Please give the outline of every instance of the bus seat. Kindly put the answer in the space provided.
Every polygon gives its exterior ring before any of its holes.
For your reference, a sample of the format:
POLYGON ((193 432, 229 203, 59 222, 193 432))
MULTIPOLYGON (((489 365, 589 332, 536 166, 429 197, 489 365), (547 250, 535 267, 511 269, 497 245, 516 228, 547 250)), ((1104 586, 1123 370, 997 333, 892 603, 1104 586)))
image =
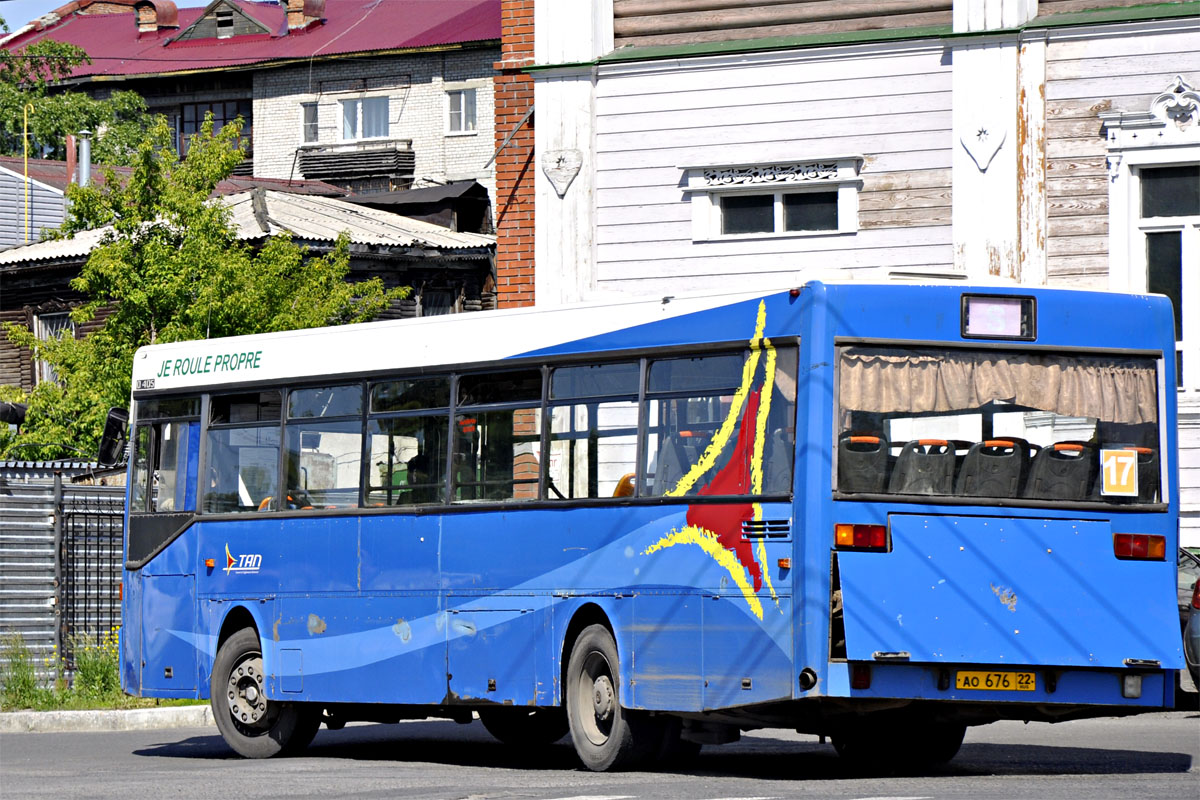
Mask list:
POLYGON ((1028 443, 1022 439, 1006 437, 972 443, 959 470, 955 490, 956 495, 974 497, 1017 497, 1028 466, 1028 443))
POLYGON ((922 439, 910 441, 904 445, 898 457, 890 479, 889 492, 905 494, 949 494, 953 491, 956 460, 956 446, 951 441, 942 439, 922 439))
POLYGON ((875 433, 844 432, 838 438, 838 490, 846 492, 884 492, 886 484, 889 450, 889 444, 886 437, 875 433))
POLYGON ((1091 495, 1093 499, 1108 501, 1144 502, 1156 502, 1160 495, 1161 484, 1159 460, 1157 450, 1152 448, 1124 443, 1108 443, 1101 446, 1101 449, 1132 449, 1137 453, 1138 497, 1102 496, 1103 472, 1098 467, 1091 495))
POLYGON ((628 473, 621 477, 616 486, 613 493, 613 497, 631 497, 634 493, 634 473, 628 473))
POLYGON ((658 451, 654 484, 654 494, 661 496, 672 490, 687 472, 689 462, 681 444, 669 436, 664 436, 658 451))
POLYGON ((1096 452, 1094 446, 1085 442, 1060 442, 1043 448, 1032 460, 1023 496, 1032 499, 1083 500, 1088 498, 1096 468, 1096 452))
POLYGON ((1138 453, 1138 479, 1139 485, 1138 502, 1155 502, 1160 498, 1161 482, 1159 459, 1157 450, 1141 446, 1132 448, 1138 453))

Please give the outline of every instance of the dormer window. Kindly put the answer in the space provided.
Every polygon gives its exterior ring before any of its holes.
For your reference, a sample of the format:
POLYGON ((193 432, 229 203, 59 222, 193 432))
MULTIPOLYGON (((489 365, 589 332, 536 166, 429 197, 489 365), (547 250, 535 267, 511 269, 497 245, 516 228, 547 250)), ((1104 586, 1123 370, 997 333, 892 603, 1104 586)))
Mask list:
MULTIPOLYGON (((272 32, 265 23, 256 18, 245 8, 220 0, 214 0, 196 20, 171 41, 180 42, 210 39, 225 39, 249 35, 255 36, 268 35, 272 32)), ((246 6, 252 10, 252 5, 246 6)))
POLYGON ((228 38, 233 35, 234 25, 233 13, 231 9, 225 8, 215 10, 215 16, 217 35, 218 38, 228 38))

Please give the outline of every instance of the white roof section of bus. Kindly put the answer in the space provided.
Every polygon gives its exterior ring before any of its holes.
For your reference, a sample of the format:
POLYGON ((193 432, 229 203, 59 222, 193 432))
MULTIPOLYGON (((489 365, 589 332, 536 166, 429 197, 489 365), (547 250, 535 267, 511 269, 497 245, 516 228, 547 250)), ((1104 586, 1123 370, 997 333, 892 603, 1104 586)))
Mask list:
POLYGON ((135 390, 172 391, 202 386, 229 385, 462 364, 494 362, 589 337, 732 304, 763 296, 761 292, 538 308, 509 309, 415 319, 371 323, 157 345, 141 348, 134 357, 133 376, 135 390))

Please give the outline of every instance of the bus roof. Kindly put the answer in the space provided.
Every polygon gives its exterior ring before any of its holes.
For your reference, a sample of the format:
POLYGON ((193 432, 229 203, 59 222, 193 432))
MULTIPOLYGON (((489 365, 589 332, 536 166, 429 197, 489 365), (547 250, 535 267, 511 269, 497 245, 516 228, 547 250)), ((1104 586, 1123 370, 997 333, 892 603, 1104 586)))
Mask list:
MULTIPOLYGON (((363 374, 501 361, 550 353, 572 343, 590 339, 593 343, 578 350, 620 350, 637 346, 627 337, 610 337, 607 345, 596 345, 596 338, 713 309, 750 304, 769 296, 788 298, 788 290, 778 293, 753 292, 611 301, 549 307, 527 307, 402 320, 394 320, 146 346, 136 352, 133 369, 134 393, 256 383, 338 375, 363 374)), ((754 312, 748 314, 748 323, 722 340, 729 341, 748 340, 754 331, 754 312)), ((676 333, 679 345, 711 340, 711 332, 699 331, 689 335, 682 329, 676 333)))
MULTIPOLYGON (((757 335, 776 337, 801 334, 796 288, 773 293, 751 292, 615 300, 573 305, 519 308, 154 345, 139 349, 134 358, 133 389, 136 394, 248 385, 472 365, 483 365, 530 357, 682 346, 704 343, 745 342, 757 335), (707 311, 702 324, 686 317, 707 311)), ((965 292, 1065 298, 1072 295, 1119 303, 1116 293, 990 285, 938 284, 868 284, 849 282, 827 285, 832 293, 887 305, 886 300, 906 298, 909 306, 878 315, 870 314, 839 334, 872 335, 867 331, 887 328, 886 335, 901 337, 916 291, 927 301, 938 295, 948 301, 965 292)), ((930 338, 946 339, 959 322, 943 318, 930 338)), ((804 291, 825 295, 826 283, 805 283, 804 291)))

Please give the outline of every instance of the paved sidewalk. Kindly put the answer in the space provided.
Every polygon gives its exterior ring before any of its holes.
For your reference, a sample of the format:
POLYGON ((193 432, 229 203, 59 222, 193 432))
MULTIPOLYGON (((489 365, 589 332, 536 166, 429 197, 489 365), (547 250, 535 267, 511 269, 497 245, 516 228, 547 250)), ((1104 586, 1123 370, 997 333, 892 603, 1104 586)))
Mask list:
POLYGON ((120 710, 47 711, 42 712, 28 711, 0 713, 0 733, 39 732, 122 731, 183 727, 198 727, 214 725, 210 705, 192 705, 142 709, 120 710))

